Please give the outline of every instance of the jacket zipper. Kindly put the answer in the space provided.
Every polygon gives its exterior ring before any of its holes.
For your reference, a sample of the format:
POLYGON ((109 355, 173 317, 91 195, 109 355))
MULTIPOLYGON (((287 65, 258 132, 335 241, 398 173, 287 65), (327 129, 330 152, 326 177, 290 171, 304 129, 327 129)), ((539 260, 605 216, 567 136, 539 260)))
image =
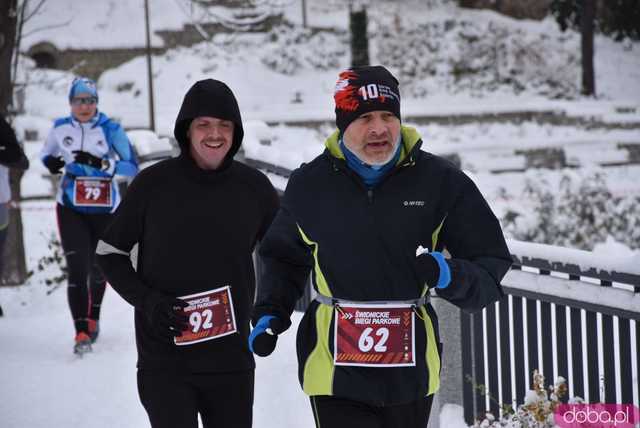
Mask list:
MULTIPOLYGON (((351 171, 347 169, 347 170, 341 172, 351 176, 351 177, 356 183, 360 187, 365 189, 367 194, 367 200, 369 205, 373 204, 374 198, 374 193, 373 189, 366 187, 360 178, 355 172, 351 171)), ((400 165, 392 170, 379 184, 380 185, 389 179, 393 175, 405 167, 415 166, 415 161, 412 155, 400 165)), ((334 171, 339 172, 343 169, 338 167, 334 161, 332 164, 334 171)))
MULTIPOLYGON (((406 167, 410 167, 416 165, 412 155, 405 161, 399 165, 391 171, 378 183, 377 188, 383 185, 386 181, 390 179, 390 177, 396 174, 401 170, 406 167)), ((372 204, 374 195, 373 189, 367 189, 367 193, 369 204, 372 204)))
POLYGON ((84 128, 81 122, 79 125, 81 129, 81 151, 84 151, 84 128))

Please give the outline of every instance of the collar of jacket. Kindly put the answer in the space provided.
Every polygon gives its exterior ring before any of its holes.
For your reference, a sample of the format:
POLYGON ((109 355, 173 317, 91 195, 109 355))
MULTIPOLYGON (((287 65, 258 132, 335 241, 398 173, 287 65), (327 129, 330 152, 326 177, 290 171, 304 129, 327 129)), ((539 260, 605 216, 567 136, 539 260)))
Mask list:
POLYGON ((204 184, 211 184, 226 177, 233 164, 232 159, 225 159, 220 167, 214 170, 206 170, 199 167, 189 152, 184 149, 178 157, 178 161, 188 177, 191 179, 204 184))
MULTIPOLYGON (((403 165, 407 161, 411 162, 415 152, 419 150, 422 144, 422 140, 420 135, 415 128, 403 125, 401 128, 401 141, 402 145, 399 158, 396 164, 396 167, 403 165)), ((332 158, 341 160, 340 164, 346 165, 345 157, 340 147, 339 140, 340 134, 338 130, 337 130, 327 138, 325 142, 326 150, 332 158)))

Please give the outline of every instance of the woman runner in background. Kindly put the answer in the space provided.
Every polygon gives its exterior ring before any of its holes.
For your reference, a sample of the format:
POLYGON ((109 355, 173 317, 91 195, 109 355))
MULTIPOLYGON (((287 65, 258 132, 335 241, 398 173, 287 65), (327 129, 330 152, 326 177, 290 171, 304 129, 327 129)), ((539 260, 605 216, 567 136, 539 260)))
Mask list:
POLYGON ((117 184, 113 179, 115 175, 133 176, 139 171, 133 148, 122 127, 97 109, 98 95, 95 82, 87 78, 80 77, 73 80, 68 97, 72 114, 56 120, 41 152, 41 159, 52 174, 64 173, 59 182, 56 210, 60 236, 68 267, 68 301, 75 327, 74 353, 82 354, 91 350, 91 344, 98 338, 100 310, 106 284, 104 277, 94 261, 98 238, 107 225, 121 200, 117 184))

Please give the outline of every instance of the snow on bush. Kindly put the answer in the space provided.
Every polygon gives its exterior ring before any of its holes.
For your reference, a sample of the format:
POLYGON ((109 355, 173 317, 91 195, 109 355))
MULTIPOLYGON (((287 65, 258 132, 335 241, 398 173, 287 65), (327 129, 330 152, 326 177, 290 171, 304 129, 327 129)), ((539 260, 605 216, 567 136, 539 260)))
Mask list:
POLYGON ((383 27, 374 38, 378 48, 378 58, 397 71, 405 89, 412 96, 422 97, 446 87, 450 93, 469 93, 475 97, 498 90, 504 90, 518 94, 525 91, 530 91, 552 98, 574 98, 579 95, 578 74, 580 69, 579 40, 577 34, 570 32, 563 34, 557 31, 553 33, 530 31, 505 24, 502 20, 472 21, 458 18, 423 23, 413 27, 399 24, 383 27))
MULTIPOLYGON (((573 32, 562 33, 518 28, 503 19, 485 19, 476 21, 469 18, 450 18, 418 24, 402 22, 380 25, 370 37, 370 43, 375 45, 373 63, 385 64, 397 73, 405 94, 416 97, 422 97, 446 88, 451 93, 468 93, 479 97, 495 91, 505 91, 518 94, 526 91, 552 98, 576 98, 579 94, 579 36, 573 32)), ((317 32, 287 23, 273 28, 266 36, 260 60, 272 70, 287 75, 294 75, 306 68, 335 71, 348 65, 349 33, 317 32)))
POLYGON ((525 183, 524 195, 525 205, 517 208, 512 207, 503 218, 506 233, 519 240, 590 250, 598 244, 612 239, 632 249, 640 248, 640 196, 614 196, 608 186, 604 170, 588 170, 564 171, 557 189, 545 178, 544 172, 539 171, 529 173, 525 183))
MULTIPOLYGON (((481 419, 476 420, 473 426, 475 428, 551 428, 556 426, 554 420, 554 413, 557 408, 563 402, 561 401, 567 394, 567 388, 566 381, 563 377, 559 377, 553 386, 545 387, 545 377, 536 370, 533 375, 532 390, 527 391, 523 404, 518 406, 515 410, 509 405, 501 405, 503 415, 499 419, 489 412, 481 419)), ((581 398, 577 397, 568 401, 570 402, 582 402, 581 398)))
POLYGON ((346 34, 338 34, 326 32, 313 32, 307 28, 296 27, 289 25, 281 25, 272 29, 265 37, 265 48, 261 57, 262 63, 273 70, 286 75, 294 75, 304 68, 320 70, 337 70, 347 65, 342 63, 347 53, 348 43, 348 38, 346 34))

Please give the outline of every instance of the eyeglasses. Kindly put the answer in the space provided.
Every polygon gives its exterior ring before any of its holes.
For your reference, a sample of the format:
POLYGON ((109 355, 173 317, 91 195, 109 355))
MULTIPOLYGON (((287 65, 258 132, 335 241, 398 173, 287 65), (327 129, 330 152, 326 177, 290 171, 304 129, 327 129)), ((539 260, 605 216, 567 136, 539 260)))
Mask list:
POLYGON ((97 99, 94 97, 76 97, 78 98, 74 98, 71 100, 71 104, 75 106, 84 105, 93 105, 97 103, 97 99))

